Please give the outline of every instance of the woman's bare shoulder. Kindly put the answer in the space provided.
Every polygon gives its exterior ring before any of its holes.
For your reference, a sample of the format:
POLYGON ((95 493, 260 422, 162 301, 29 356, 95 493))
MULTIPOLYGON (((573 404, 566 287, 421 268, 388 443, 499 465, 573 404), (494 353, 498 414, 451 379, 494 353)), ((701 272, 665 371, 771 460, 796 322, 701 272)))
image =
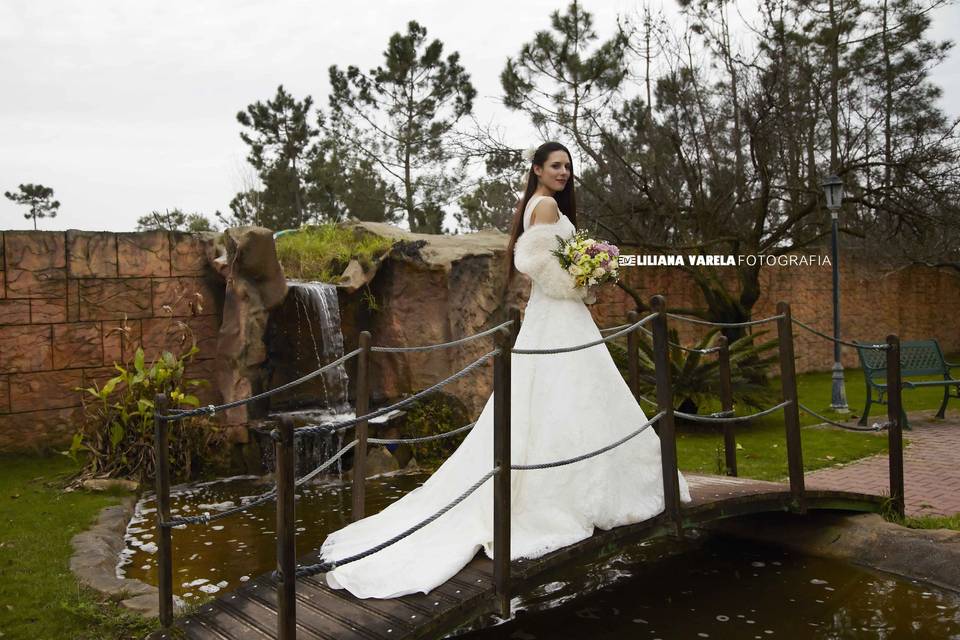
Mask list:
POLYGON ((558 222, 560 213, 558 205, 555 199, 550 196, 544 196, 536 204, 531 214, 531 225, 538 224, 545 224, 558 222))

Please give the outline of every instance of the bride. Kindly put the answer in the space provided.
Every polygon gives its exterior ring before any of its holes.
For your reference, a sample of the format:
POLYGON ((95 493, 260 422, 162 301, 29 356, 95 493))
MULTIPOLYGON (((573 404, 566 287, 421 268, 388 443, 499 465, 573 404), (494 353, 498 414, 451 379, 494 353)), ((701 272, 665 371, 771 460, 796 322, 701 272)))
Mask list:
MULTIPOLYGON (((650 427, 622 445, 592 458, 561 467, 511 472, 511 559, 534 558, 590 537, 596 528, 606 529, 647 520, 664 510, 659 438, 650 427)), ((514 465, 549 462, 596 450, 631 433, 647 421, 604 344, 576 351, 549 355, 511 355, 511 452, 514 465)), ((571 155, 562 144, 547 141, 534 152, 525 193, 517 209, 507 251, 507 287, 515 269, 531 277, 532 287, 516 342, 517 348, 536 349, 572 346, 600 339, 601 335, 583 301, 587 294, 549 251, 557 246, 556 235, 567 238, 575 232, 576 212, 571 155)), ((480 550, 493 559, 493 483, 489 480, 463 502, 412 535, 372 555, 326 572, 329 587, 346 589, 358 598, 390 598, 418 592, 427 593, 459 572, 480 550)), ((330 534, 321 547, 322 560, 333 562, 364 551, 415 525, 455 499, 493 467, 493 397, 491 393, 473 429, 457 449, 424 484, 377 513, 330 534)), ((681 501, 690 502, 688 483, 679 475, 681 501)))

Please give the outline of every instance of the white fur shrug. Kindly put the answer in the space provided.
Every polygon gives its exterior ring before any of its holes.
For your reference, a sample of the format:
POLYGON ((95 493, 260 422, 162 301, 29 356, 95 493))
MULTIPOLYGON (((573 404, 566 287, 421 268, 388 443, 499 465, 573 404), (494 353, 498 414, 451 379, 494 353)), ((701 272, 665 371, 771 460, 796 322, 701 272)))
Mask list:
POLYGON ((527 275, 548 295, 555 298, 583 300, 588 296, 587 287, 576 287, 574 276, 562 268, 557 257, 550 252, 559 247, 557 236, 567 240, 573 233, 574 227, 565 217, 556 222, 532 225, 517 238, 514 249, 514 263, 517 270, 527 275))

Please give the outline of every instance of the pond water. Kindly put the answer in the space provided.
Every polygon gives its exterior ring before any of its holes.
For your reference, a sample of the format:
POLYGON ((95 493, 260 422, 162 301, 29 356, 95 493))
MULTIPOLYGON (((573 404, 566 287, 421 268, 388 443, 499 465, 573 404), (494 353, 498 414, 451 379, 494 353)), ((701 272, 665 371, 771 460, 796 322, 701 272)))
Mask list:
MULTIPOLYGON (((174 579, 174 594, 189 603, 200 603, 223 590, 231 590, 248 580, 276 568, 276 513, 274 503, 270 502, 212 523, 176 528, 172 531, 174 579)), ((296 545, 300 553, 319 547, 328 534, 348 524, 351 505, 350 486, 339 482, 325 484, 309 484, 297 490, 296 513, 297 532, 296 545)), ((178 516, 212 514, 240 503, 247 497, 257 496, 273 488, 272 480, 249 476, 176 487, 171 492, 171 515, 178 516)), ((135 513, 128 526, 126 537, 127 547, 120 558, 118 575, 156 584, 155 501, 151 494, 138 502, 135 513)), ((388 504, 422 484, 428 474, 399 474, 366 482, 366 513, 376 513, 388 504)))
MULTIPOLYGON (((937 640, 960 638, 960 594, 843 563, 790 553, 782 549, 727 537, 705 534, 682 545, 665 540, 644 543, 602 562, 579 567, 569 566, 546 577, 540 587, 512 600, 513 620, 459 636, 462 640, 685 639, 892 639, 909 638, 937 640)), ((500 622, 494 617, 485 624, 500 622)))
MULTIPOLYGON (((505 623, 494 616, 457 631, 459 637, 480 640, 713 638, 849 638, 892 639, 903 638, 960 639, 960 594, 838 562, 792 554, 778 548, 700 532, 692 532, 684 542, 662 539, 631 546, 601 561, 587 561, 545 574, 540 585, 512 600, 514 617, 505 623)), ((189 603, 200 603, 275 568, 275 511, 271 503, 217 522, 174 530, 174 593, 189 603)), ((328 532, 346 526, 350 507, 350 487, 339 482, 303 487, 297 502, 297 548, 302 551, 318 547, 328 532)), ((247 477, 177 488, 171 500, 174 515, 212 513, 270 489, 270 483, 258 478, 247 477)), ((117 572, 156 585, 156 550, 153 526, 155 503, 148 497, 140 502, 128 528, 126 548, 117 572)), ((372 514, 419 485, 428 476, 406 474, 367 481, 367 512, 372 514)))

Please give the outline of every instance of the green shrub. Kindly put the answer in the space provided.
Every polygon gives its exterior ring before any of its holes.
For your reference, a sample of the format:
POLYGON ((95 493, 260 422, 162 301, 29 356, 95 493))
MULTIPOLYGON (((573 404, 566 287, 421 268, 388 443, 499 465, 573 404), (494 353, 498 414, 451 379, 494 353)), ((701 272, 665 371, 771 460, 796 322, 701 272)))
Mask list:
MULTIPOLYGON (((75 433, 67 455, 80 463, 79 453, 84 451, 82 476, 138 478, 142 481, 153 476, 155 465, 154 440, 154 399, 157 393, 167 393, 172 408, 189 408, 198 406, 199 402, 191 390, 209 383, 199 379, 189 379, 184 376, 185 367, 200 351, 191 336, 190 347, 178 355, 164 350, 156 360, 147 364, 143 348, 137 348, 132 362, 113 365, 119 373, 101 386, 96 385, 78 390, 83 392, 84 422, 80 430, 75 433)), ((214 421, 204 416, 170 423, 169 440, 171 472, 175 477, 192 478, 201 461, 221 450, 222 434, 214 421)), ((184 336, 189 335, 189 328, 183 322, 173 321, 184 330, 184 336)))
POLYGON ((352 258, 356 259, 365 270, 371 269, 375 260, 388 252, 394 243, 390 239, 377 236, 358 228, 349 228, 331 224, 306 227, 299 231, 280 236, 276 241, 277 255, 287 278, 335 283, 352 258))
MULTIPOLYGON (((777 347, 777 340, 761 342, 757 339, 766 332, 758 332, 744 336, 729 345, 732 385, 734 404, 743 404, 755 407, 764 407, 777 402, 777 390, 768 384, 766 375, 771 365, 777 361, 777 355, 768 353, 777 347)), ((668 353, 675 408, 692 414, 705 404, 719 405, 720 390, 719 377, 719 359, 716 353, 707 354, 693 353, 671 346, 668 353)), ((653 400, 656 395, 655 374, 652 338, 642 333, 639 342, 640 393, 653 400)), ((608 348, 615 363, 626 378, 628 370, 627 350, 621 346, 608 341, 608 348)), ((698 343, 684 346, 702 350, 710 346, 719 330, 713 328, 698 343)), ((668 339, 675 344, 681 344, 676 329, 670 329, 668 339)))
MULTIPOLYGON (((414 403, 407 409, 404 437, 421 437, 449 431, 465 425, 470 421, 461 402, 454 397, 443 394, 437 394, 414 403)), ((469 431, 454 436, 410 445, 419 466, 425 468, 436 468, 445 461, 462 442, 469 431)))

